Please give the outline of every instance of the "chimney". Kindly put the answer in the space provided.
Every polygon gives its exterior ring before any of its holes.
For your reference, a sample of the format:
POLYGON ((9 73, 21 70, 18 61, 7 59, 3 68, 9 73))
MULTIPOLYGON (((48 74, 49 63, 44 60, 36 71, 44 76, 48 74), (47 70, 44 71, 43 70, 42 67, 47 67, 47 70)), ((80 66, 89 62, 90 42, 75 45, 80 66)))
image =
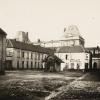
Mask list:
POLYGON ((28 32, 26 32, 26 39, 28 42, 28 32))
POLYGON ((26 32, 26 36, 28 37, 28 32, 26 32))
POLYGON ((28 43, 29 41, 28 32, 26 32, 25 37, 25 42, 28 43))
POLYGON ((39 44, 41 42, 39 38, 37 41, 39 44))

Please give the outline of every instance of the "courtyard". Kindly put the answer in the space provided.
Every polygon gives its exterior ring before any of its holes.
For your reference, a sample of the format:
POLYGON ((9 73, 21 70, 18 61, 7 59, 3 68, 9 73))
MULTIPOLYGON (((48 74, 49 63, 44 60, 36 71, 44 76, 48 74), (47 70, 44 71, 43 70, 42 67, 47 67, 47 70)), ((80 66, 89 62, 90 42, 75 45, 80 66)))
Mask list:
POLYGON ((64 72, 54 73, 39 71, 25 70, 23 71, 7 71, 5 75, 4 76, 0 76, 0 100, 80 100, 84 99, 89 100, 100 100, 100 83, 99 74, 78 72, 72 71, 68 72, 70 71, 64 72))

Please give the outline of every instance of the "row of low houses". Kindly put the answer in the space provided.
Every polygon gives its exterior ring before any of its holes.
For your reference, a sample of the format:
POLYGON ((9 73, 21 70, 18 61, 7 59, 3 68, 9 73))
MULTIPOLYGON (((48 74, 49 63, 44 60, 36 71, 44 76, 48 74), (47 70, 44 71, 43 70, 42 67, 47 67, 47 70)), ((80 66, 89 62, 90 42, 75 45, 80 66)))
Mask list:
POLYGON ((29 43, 28 34, 29 33, 21 32, 20 33, 18 36, 20 36, 15 38, 16 39, 7 39, 7 45, 6 54, 7 52, 6 57, 6 68, 7 70, 22 69, 43 69, 43 67, 44 67, 42 63, 43 59, 44 59, 49 55, 53 55, 54 53, 54 51, 48 48, 41 47, 40 45, 33 45, 30 41, 29 43))
POLYGON ((0 69, 0 73, 4 73, 4 70, 8 70, 25 69, 38 69, 36 70, 45 69, 54 70, 58 71, 62 71, 70 69, 84 70, 93 69, 100 69, 100 48, 98 47, 90 47, 86 48, 84 45, 85 43, 85 39, 81 36, 77 26, 73 25, 65 29, 64 30, 64 34, 60 40, 48 41, 42 41, 38 40, 38 42, 36 42, 32 43, 29 39, 28 34, 29 33, 21 31, 17 32, 16 37, 13 39, 6 39, 6 32, 4 32, 1 28, 0 31, 0 69), (44 59, 47 59, 49 66, 48 68, 47 63, 47 62, 44 61, 44 59), (52 60, 56 61, 56 65, 53 61, 52 60), (53 69, 52 67, 53 65, 53 69))
POLYGON ((6 32, 4 32, 1 28, 0 30, 0 74, 4 74, 5 70, 9 70, 24 69, 43 69, 44 67, 43 63, 43 59, 44 59, 48 56, 54 55, 54 51, 48 48, 41 47, 40 45, 33 45, 30 41, 28 37, 28 33, 26 33, 22 31, 18 32, 15 38, 13 39, 6 39, 6 34, 7 36, 6 32))
POLYGON ((10 70, 15 69, 34 69, 32 68, 37 69, 42 69, 43 67, 42 63, 43 59, 49 55, 52 55, 53 54, 53 50, 47 49, 49 48, 45 48, 38 46, 36 46, 32 44, 28 44, 23 42, 17 41, 14 39, 8 39, 7 42, 7 47, 6 52, 7 50, 6 63, 6 69, 10 70))

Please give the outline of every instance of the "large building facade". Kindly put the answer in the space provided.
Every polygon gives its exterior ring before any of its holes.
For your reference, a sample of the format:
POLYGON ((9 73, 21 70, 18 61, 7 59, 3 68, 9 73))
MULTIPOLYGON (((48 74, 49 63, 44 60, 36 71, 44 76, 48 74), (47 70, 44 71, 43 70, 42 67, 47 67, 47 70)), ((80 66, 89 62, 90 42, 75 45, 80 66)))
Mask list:
MULTIPOLYGON (((49 41, 45 42, 40 41, 39 40, 37 44, 41 44, 40 45, 45 47, 54 49, 55 51, 55 55, 59 57, 64 63, 62 63, 61 68, 61 70, 68 69, 89 69, 90 67, 90 53, 86 51, 84 46, 85 42, 84 38, 81 35, 76 25, 71 25, 71 26, 64 28, 64 33, 61 38, 60 40, 49 41)), ((34 44, 36 44, 35 42, 34 44)))
POLYGON ((43 41, 40 41, 40 40, 37 42, 32 43, 35 45, 40 45, 44 47, 53 47, 51 48, 55 47, 53 48, 58 47, 67 46, 71 46, 82 45, 84 48, 85 41, 82 36, 81 36, 79 31, 76 25, 72 25, 68 27, 68 30, 66 26, 66 28, 64 28, 64 32, 62 36, 59 40, 43 41))
POLYGON ((29 41, 28 34, 24 32, 19 32, 17 37, 14 39, 8 39, 7 42, 7 46, 6 53, 7 51, 6 62, 6 68, 7 70, 20 69, 43 69, 43 67, 42 63, 43 59, 49 55, 53 55, 54 51, 53 53, 53 50, 39 46, 36 46, 34 45, 29 41))
POLYGON ((72 25, 71 26, 64 28, 64 33, 61 38, 62 39, 57 40, 47 41, 41 41, 39 38, 38 42, 36 42, 32 43, 29 39, 28 37, 28 33, 26 32, 21 31, 16 34, 16 38, 14 39, 8 39, 7 42, 7 50, 6 48, 7 53, 6 62, 7 64, 6 69, 34 69, 41 69, 44 67, 42 61, 44 59, 49 55, 53 55, 54 54, 61 59, 63 63, 61 63, 61 71, 68 69, 88 70, 89 69, 100 69, 100 51, 99 47, 87 48, 85 46, 85 40, 81 35, 77 27, 78 26, 72 25))
POLYGON ((74 69, 81 70, 79 69, 83 70, 87 68, 88 70, 89 68, 89 59, 90 57, 89 52, 88 54, 82 46, 70 46, 72 47, 68 46, 63 46, 65 47, 60 47, 57 51, 56 49, 55 55, 56 55, 61 59, 62 59, 64 63, 62 63, 61 68, 62 72, 63 70, 74 69))

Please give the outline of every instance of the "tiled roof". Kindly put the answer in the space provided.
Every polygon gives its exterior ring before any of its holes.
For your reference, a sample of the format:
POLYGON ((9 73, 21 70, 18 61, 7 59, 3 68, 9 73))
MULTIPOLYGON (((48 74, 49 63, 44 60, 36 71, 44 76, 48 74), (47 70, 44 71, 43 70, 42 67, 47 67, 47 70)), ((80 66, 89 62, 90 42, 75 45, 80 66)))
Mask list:
POLYGON ((0 34, 7 35, 7 34, 4 30, 0 28, 0 34))
POLYGON ((7 48, 14 48, 24 50, 36 52, 49 54, 53 54, 55 52, 53 50, 39 46, 40 45, 36 46, 38 45, 28 44, 23 42, 17 41, 14 39, 8 39, 7 42, 7 48))
POLYGON ((81 46, 63 46, 65 47, 61 47, 57 49, 56 50, 57 53, 78 53, 85 52, 85 49, 81 46))

